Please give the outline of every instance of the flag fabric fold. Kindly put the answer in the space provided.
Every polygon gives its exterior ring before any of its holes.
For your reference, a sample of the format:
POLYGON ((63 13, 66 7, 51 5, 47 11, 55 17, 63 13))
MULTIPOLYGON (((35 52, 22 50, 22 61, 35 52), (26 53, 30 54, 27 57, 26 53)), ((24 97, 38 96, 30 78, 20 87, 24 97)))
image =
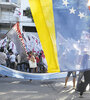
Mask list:
POLYGON ((90 60, 86 58, 85 54, 86 55, 90 55, 90 11, 87 5, 88 1, 88 0, 48 0, 29 0, 31 10, 37 30, 44 53, 47 61, 48 67, 48 72, 53 72, 66 71, 70 71, 85 70, 90 69, 90 60))
POLYGON ((73 1, 65 0, 52 0, 53 4, 54 19, 55 27, 56 38, 57 46, 58 57, 59 65, 61 65, 60 70, 63 71, 69 71, 86 70, 90 69, 90 63, 89 56, 87 60, 87 55, 90 56, 90 24, 90 11, 87 6, 88 0, 71 0, 73 1))
POLYGON ((19 23, 18 21, 8 33, 7 32, 7 37, 15 44, 16 48, 18 54, 22 57, 25 56, 23 57, 27 59, 27 52, 23 38, 19 27, 19 23))
POLYGON ((48 72, 60 72, 59 66, 58 63, 57 53, 56 44, 56 39, 55 35, 54 20, 52 6, 52 1, 50 0, 29 0, 31 10, 34 20, 34 21, 36 25, 37 30, 41 44, 45 55, 45 57, 47 61, 48 67, 48 72))
POLYGON ((9 68, 2 65, 0 65, 0 75, 1 73, 4 77, 6 75, 7 76, 17 78, 31 80, 29 79, 36 80, 42 80, 55 79, 67 77, 66 76, 67 73, 46 73, 48 74, 44 73, 40 74, 42 73, 30 73, 22 72, 15 70, 9 68))

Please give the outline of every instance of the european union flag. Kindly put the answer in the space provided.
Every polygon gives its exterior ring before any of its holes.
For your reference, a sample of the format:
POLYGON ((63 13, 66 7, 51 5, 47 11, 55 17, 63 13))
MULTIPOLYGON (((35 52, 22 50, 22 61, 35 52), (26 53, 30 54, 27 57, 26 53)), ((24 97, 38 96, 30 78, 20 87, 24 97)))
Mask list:
POLYGON ((79 70, 83 70, 90 69, 90 61, 88 56, 87 62, 86 60, 83 60, 85 67, 80 63, 82 63, 82 59, 86 59, 82 57, 87 54, 89 56, 90 54, 90 11, 87 6, 88 0, 53 0, 53 7, 55 28, 56 38, 57 46, 58 60, 61 72, 62 71, 66 71, 79 70), (87 66, 85 64, 86 62, 88 63, 87 66))

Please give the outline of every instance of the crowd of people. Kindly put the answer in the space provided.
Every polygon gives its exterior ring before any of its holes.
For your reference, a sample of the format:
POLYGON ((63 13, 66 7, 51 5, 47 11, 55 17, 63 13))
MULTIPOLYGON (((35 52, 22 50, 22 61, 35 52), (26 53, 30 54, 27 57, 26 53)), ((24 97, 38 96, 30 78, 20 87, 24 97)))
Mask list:
POLYGON ((12 69, 14 69, 20 71, 34 73, 46 73, 47 71, 47 66, 43 61, 43 55, 45 58, 43 51, 40 51, 40 53, 36 53, 32 51, 28 52, 28 56, 26 57, 25 58, 23 54, 23 57, 19 56, 21 55, 17 53, 18 54, 14 54, 12 50, 10 49, 9 48, 7 53, 4 52, 4 48, 2 46, 0 49, 0 65, 3 65, 8 67, 12 69))

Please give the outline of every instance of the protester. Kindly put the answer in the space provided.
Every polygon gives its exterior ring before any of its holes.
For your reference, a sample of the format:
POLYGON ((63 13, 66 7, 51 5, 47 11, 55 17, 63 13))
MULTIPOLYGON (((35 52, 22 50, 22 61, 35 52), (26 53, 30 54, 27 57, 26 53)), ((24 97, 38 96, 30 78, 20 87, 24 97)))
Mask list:
MULTIPOLYGON (((4 48, 2 46, 0 49, 0 65, 2 65, 6 66, 6 62, 7 56, 4 52, 4 48)), ((1 78, 3 76, 1 75, 0 75, 1 78)))
POLYGON ((88 71, 84 71, 84 82, 82 82, 80 83, 80 87, 79 92, 80 90, 80 95, 82 98, 83 93, 86 89, 87 86, 90 82, 90 70, 86 70, 88 71))
POLYGON ((44 56, 45 58, 43 51, 41 49, 39 56, 40 61, 39 64, 40 69, 40 73, 44 73, 45 72, 45 68, 44 65, 45 65, 43 61, 44 56))
POLYGON ((76 76, 76 72, 75 71, 71 71, 67 73, 67 76, 65 80, 65 87, 64 85, 65 89, 67 87, 67 83, 68 79, 72 73, 73 79, 73 89, 75 89, 75 84, 76 76))
POLYGON ((21 57, 18 53, 16 56, 17 64, 17 70, 21 71, 21 63, 20 65, 21 61, 21 57))
POLYGON ((16 59, 16 58, 15 54, 11 51, 10 52, 10 68, 15 69, 16 69, 16 63, 15 65, 16 59))
POLYGON ((21 60, 21 64, 22 70, 24 73, 26 70, 28 59, 24 56, 26 56, 26 54, 22 54, 21 60))
POLYGON ((34 72, 38 72, 37 69, 37 64, 36 60, 34 56, 34 53, 31 53, 31 58, 30 56, 29 62, 30 68, 34 69, 33 70, 33 74, 34 72))
POLYGON ((36 52, 35 58, 37 63, 38 71, 39 73, 39 66, 40 60, 38 54, 36 52))
POLYGON ((10 68, 10 52, 9 54, 10 51, 8 47, 7 49, 7 51, 6 56, 7 54, 6 66, 10 68))
POLYGON ((89 55, 87 50, 85 48, 84 52, 81 62, 81 66, 83 69, 87 69, 88 67, 89 55))
POLYGON ((6 62, 7 56, 4 52, 4 48, 2 46, 0 49, 0 64, 6 66, 6 62))
MULTIPOLYGON (((84 70, 88 69, 89 56, 88 51, 87 49, 84 49, 83 55, 80 61, 80 64, 81 68, 85 69, 84 70)), ((78 79, 77 84, 76 91, 79 91, 79 86, 81 85, 79 85, 81 82, 81 80, 84 74, 84 71, 81 71, 80 70, 78 79)))
POLYGON ((81 80, 84 74, 84 71, 80 71, 79 74, 76 87, 76 91, 79 91, 79 85, 81 82, 81 80))
POLYGON ((29 66, 28 64, 29 68, 29 72, 31 72, 32 68, 30 68, 30 60, 32 53, 32 51, 28 52, 28 58, 27 56, 28 62, 29 66))
POLYGON ((45 58, 44 52, 42 50, 42 56, 43 68, 43 72, 46 73, 47 71, 47 62, 45 58))

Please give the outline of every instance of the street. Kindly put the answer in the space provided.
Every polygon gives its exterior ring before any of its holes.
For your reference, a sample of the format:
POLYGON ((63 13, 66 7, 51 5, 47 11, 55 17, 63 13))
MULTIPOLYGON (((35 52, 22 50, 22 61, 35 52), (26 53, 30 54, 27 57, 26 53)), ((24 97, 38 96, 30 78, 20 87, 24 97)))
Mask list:
POLYGON ((64 88, 64 84, 65 78, 51 80, 47 80, 41 81, 33 80, 31 83, 29 80, 19 79, 6 77, 2 77, 1 79, 0 77, 0 100, 90 100, 89 92, 88 90, 84 93, 83 98, 79 98, 79 93, 72 89, 72 76, 69 80, 67 86, 67 88, 64 88))

